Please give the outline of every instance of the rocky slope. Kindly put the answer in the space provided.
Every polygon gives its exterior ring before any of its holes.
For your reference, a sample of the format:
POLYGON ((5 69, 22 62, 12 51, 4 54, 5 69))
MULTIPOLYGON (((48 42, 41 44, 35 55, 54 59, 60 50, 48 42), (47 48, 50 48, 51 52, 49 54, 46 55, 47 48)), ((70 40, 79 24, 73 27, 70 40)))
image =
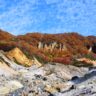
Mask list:
POLYGON ((43 66, 39 67, 35 64, 31 64, 33 65, 30 67, 26 67, 19 65, 15 62, 7 57, 5 52, 1 51, 0 52, 0 96, 83 96, 95 96, 96 94, 96 70, 94 66, 94 68, 88 67, 77 67, 70 65, 65 65, 56 63, 52 63, 44 64, 43 66))

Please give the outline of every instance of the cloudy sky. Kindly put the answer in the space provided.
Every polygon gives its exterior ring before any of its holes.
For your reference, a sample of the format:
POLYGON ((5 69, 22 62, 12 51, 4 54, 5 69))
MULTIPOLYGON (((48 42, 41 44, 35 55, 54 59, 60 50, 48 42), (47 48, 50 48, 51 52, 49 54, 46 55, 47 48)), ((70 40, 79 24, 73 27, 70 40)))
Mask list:
POLYGON ((51 33, 55 33, 72 32, 78 32, 83 35, 96 35, 96 0, 0 0, 0 29, 2 29, 16 35, 20 34, 24 34, 28 32, 34 32, 51 33))

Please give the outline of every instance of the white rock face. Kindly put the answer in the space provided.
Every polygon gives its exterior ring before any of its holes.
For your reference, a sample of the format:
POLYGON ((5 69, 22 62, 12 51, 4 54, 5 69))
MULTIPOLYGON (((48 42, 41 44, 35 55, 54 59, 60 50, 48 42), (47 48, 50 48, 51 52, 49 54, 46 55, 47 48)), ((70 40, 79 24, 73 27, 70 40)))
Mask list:
POLYGON ((17 73, 19 72, 17 72, 11 68, 7 65, 5 64, 7 63, 1 62, 0 63, 0 75, 10 76, 15 75, 19 74, 17 73))

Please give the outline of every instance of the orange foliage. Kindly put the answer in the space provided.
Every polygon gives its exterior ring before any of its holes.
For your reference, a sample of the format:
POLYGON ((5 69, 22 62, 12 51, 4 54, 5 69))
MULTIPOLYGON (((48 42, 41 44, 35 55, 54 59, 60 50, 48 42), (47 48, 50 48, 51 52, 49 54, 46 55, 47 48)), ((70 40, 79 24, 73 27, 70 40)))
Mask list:
POLYGON ((5 32, 1 30, 0 31, 0 49, 4 50, 5 51, 11 50, 11 49, 15 47, 19 47, 23 52, 31 58, 35 55, 42 58, 42 59, 46 61, 50 61, 62 63, 67 63, 68 65, 71 61, 71 60, 72 55, 76 55, 78 54, 83 55, 88 53, 88 49, 87 49, 86 45, 92 45, 92 43, 96 42, 96 37, 92 36, 85 37, 80 35, 76 33, 72 33, 56 34, 47 34, 33 33, 29 33, 24 35, 14 36, 8 33, 9 32, 5 32), (44 42, 42 43, 46 43, 48 44, 54 42, 60 43, 66 45, 67 49, 66 51, 61 51, 57 49, 55 49, 51 52, 52 51, 47 51, 42 49, 38 49, 37 46, 39 41, 44 42), (71 55, 71 56, 67 56, 70 55, 71 55))
POLYGON ((56 62, 66 64, 72 64, 72 57, 70 56, 66 56, 64 57, 58 57, 53 59, 53 62, 56 62))

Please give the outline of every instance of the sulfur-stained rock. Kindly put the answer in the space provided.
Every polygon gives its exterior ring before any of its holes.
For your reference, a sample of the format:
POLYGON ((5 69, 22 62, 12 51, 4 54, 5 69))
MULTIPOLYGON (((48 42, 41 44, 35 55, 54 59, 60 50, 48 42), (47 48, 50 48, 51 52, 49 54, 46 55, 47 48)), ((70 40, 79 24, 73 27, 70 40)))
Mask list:
POLYGON ((14 49, 6 53, 6 56, 10 59, 23 66, 29 67, 34 64, 35 64, 39 67, 43 66, 42 65, 34 56, 33 60, 27 58, 27 56, 18 48, 14 48, 14 49))
POLYGON ((7 57, 12 60, 13 60, 19 64, 25 66, 31 66, 33 64, 32 60, 28 59, 22 51, 18 48, 14 48, 14 49, 6 53, 7 57))
POLYGON ((54 88, 56 87, 54 87, 47 85, 45 88, 46 91, 52 93, 58 92, 56 91, 58 90, 54 88))

